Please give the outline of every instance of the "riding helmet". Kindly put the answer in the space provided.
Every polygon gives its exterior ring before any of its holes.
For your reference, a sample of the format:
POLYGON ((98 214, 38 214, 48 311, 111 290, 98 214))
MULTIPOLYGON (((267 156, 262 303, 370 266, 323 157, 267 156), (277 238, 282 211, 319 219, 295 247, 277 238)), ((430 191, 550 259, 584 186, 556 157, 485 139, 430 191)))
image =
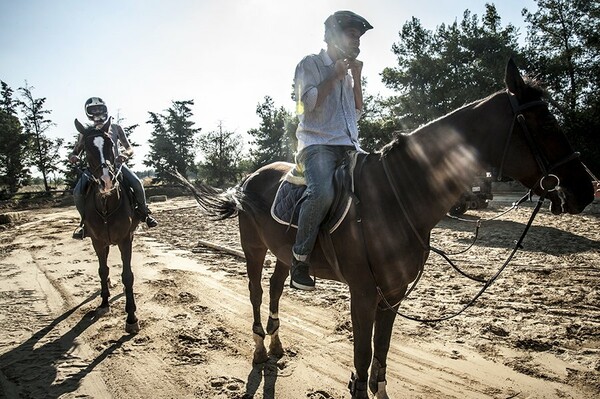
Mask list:
POLYGON ((365 18, 351 11, 338 11, 326 18, 325 25, 325 37, 328 38, 328 32, 333 33, 341 33, 345 29, 352 27, 358 29, 362 35, 368 30, 372 29, 373 27, 365 18))
POLYGON ((103 100, 98 97, 90 97, 85 103, 85 112, 89 119, 96 123, 102 123, 108 118, 107 107, 103 100))

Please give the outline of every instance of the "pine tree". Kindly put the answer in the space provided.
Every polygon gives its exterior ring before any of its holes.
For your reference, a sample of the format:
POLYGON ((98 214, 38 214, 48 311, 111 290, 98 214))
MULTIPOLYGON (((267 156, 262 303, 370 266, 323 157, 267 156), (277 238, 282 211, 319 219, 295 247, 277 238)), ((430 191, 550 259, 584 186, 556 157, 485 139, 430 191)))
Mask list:
POLYGON ((209 184, 221 187, 235 183, 239 180, 242 170, 240 165, 242 160, 242 143, 241 136, 231 131, 224 130, 222 123, 219 123, 219 129, 200 136, 199 145, 203 155, 203 160, 199 165, 199 177, 204 180, 209 184))
POLYGON ((253 168, 256 169, 274 161, 293 161, 293 156, 294 150, 297 145, 295 138, 295 132, 297 125, 297 118, 292 118, 291 114, 282 107, 276 108, 271 96, 265 96, 264 102, 257 105, 256 112, 261 119, 260 127, 256 129, 252 129, 247 132, 255 139, 250 144, 257 146, 250 151, 252 160, 253 168))
POLYGON ((195 172, 195 150, 197 146, 197 140, 196 136, 202 129, 193 127, 194 123, 190 120, 193 115, 190 107, 194 104, 193 100, 186 101, 173 101, 171 107, 165 111, 165 115, 152 112, 149 112, 150 118, 147 123, 153 126, 152 136, 149 140, 150 151, 143 163, 147 166, 154 168, 158 179, 169 179, 170 175, 165 171, 174 170, 185 176, 190 172, 195 172))
POLYGON ((17 103, 12 97, 13 91, 5 82, 0 81, 1 87, 0 110, 0 191, 8 191, 8 193, 14 193, 27 182, 30 177, 28 168, 26 166, 27 137, 23 132, 22 126, 17 116, 17 103))
POLYGON ((24 115, 22 122, 26 133, 28 137, 29 152, 31 165, 35 166, 42 175, 45 191, 50 191, 49 178, 50 173, 59 172, 59 152, 62 146, 64 140, 59 138, 54 140, 48 137, 46 131, 55 124, 47 117, 52 111, 44 109, 44 104, 47 98, 34 98, 32 92, 35 87, 29 86, 25 81, 25 86, 19 88, 25 100, 18 102, 24 115))
POLYGON ((486 4, 486 12, 481 20, 467 9, 464 13, 462 21, 456 21, 451 25, 442 24, 433 32, 425 29, 416 17, 404 24, 400 33, 400 41, 392 46, 392 50, 398 59, 398 66, 393 68, 385 68, 382 74, 384 84, 398 93, 382 103, 400 122, 403 129, 411 130, 420 125, 445 114, 471 101, 482 98, 504 87, 503 80, 506 62, 510 56, 520 59, 516 28, 510 24, 501 28, 501 20, 494 5, 486 4))

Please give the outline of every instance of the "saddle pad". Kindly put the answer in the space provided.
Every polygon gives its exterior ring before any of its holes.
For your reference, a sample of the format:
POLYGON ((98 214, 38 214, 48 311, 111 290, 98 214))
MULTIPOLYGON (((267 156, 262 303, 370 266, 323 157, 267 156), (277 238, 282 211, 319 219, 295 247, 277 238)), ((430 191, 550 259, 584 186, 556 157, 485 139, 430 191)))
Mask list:
MULTIPOLYGON (((271 215, 276 222, 298 229, 298 219, 301 205, 305 198, 303 195, 306 189, 306 185, 300 185, 292 183, 284 179, 280 184, 271 208, 271 215)), ((341 223, 350 209, 352 198, 348 197, 346 203, 334 211, 334 216, 328 221, 329 233, 333 233, 341 223)))

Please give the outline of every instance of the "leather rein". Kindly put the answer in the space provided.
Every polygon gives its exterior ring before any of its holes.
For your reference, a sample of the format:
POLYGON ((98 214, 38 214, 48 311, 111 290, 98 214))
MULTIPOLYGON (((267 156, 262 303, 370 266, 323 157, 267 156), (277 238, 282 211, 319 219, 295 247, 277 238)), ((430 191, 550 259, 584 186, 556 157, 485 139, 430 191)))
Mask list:
MULTIPOLYGON (((386 177, 398 204, 410 228, 425 251, 432 251, 439 254, 449 261, 452 267, 466 277, 485 284, 478 293, 460 310, 451 314, 437 318, 421 318, 401 313, 397 309, 401 301, 393 306, 388 302, 377 282, 371 264, 362 226, 359 229, 362 236, 370 271, 376 284, 376 288, 385 309, 390 310, 407 319, 422 322, 435 322, 447 320, 460 315, 477 300, 498 277, 511 261, 518 249, 522 249, 522 243, 545 199, 548 193, 555 191, 560 184, 560 180, 557 175, 550 173, 556 168, 579 157, 579 152, 574 152, 555 163, 550 163, 548 158, 527 126, 523 111, 538 106, 547 106, 547 102, 540 100, 534 101, 519 105, 517 100, 513 94, 507 91, 514 117, 505 144, 499 173, 502 173, 504 162, 515 127, 518 123, 523 133, 541 172, 542 176, 536 184, 542 189, 542 193, 520 237, 516 242, 512 251, 504 263, 491 278, 486 281, 482 279, 468 275, 457 268, 444 252, 433 247, 426 243, 419 233, 398 190, 395 179, 389 168, 386 158, 382 156, 382 164, 386 177)), ((406 298, 416 286, 422 275, 424 265, 423 265, 412 285, 402 299, 406 298)), ((512 209, 532 196, 534 186, 529 191, 512 209)), ((361 222, 360 213, 357 221, 361 222)), ((563 196, 560 201, 564 201, 563 196)))

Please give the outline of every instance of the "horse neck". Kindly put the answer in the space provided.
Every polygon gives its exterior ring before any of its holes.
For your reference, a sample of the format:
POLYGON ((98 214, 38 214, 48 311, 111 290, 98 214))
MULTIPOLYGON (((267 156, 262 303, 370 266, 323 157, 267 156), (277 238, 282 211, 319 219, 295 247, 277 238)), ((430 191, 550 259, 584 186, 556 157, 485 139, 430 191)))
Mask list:
POLYGON ((386 156, 390 171, 409 213, 417 215, 424 229, 427 230, 434 227, 471 183, 479 171, 486 166, 497 166, 510 128, 511 118, 510 108, 504 107, 501 92, 488 98, 468 105, 418 129, 404 138, 404 142, 392 149, 386 156))
POLYGON ((120 206, 123 200, 122 196, 123 194, 122 190, 121 185, 117 180, 112 190, 108 193, 100 193, 99 187, 95 187, 95 195, 96 209, 102 213, 109 214, 117 210, 120 206))

